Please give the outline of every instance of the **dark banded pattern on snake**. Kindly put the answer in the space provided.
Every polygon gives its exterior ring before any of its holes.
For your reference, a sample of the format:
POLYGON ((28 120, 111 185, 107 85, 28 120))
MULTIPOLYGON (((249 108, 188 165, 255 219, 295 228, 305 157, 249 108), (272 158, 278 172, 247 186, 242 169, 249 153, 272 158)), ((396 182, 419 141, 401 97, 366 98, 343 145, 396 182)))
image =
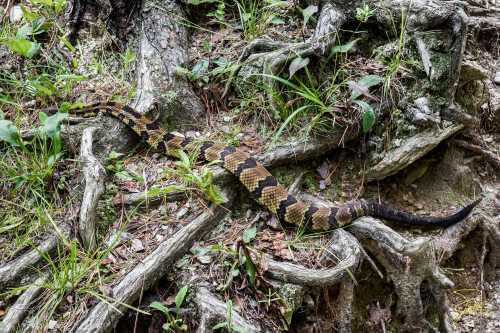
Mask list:
POLYGON ((253 198, 275 215, 282 222, 297 225, 306 225, 308 229, 318 231, 327 230, 348 225, 357 218, 364 216, 371 216, 395 221, 405 225, 446 227, 456 223, 465 218, 479 202, 479 199, 452 215, 444 217, 435 217, 419 216, 390 208, 389 206, 372 201, 359 200, 337 205, 333 208, 320 207, 308 204, 297 199, 286 190, 267 169, 247 153, 234 147, 212 142, 205 142, 197 144, 180 133, 174 132, 168 133, 151 120, 128 106, 112 102, 93 104, 80 109, 71 110, 70 114, 85 117, 94 117, 101 113, 117 118, 132 129, 137 134, 151 147, 162 151, 171 156, 177 156, 179 150, 190 152, 198 151, 200 159, 207 161, 221 161, 223 167, 237 177, 250 193, 253 198))

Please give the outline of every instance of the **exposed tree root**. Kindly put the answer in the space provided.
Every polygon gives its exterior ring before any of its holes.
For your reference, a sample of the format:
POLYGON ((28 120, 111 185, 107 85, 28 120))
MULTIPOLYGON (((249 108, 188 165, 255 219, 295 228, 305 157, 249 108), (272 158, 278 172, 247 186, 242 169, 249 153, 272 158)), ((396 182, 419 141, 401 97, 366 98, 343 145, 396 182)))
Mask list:
POLYGON ((32 307, 37 302, 37 298, 44 289, 40 286, 47 280, 47 274, 42 274, 33 284, 18 297, 16 301, 9 309, 2 322, 0 322, 0 333, 7 333, 16 332, 16 331, 32 307))
POLYGON ((280 281, 292 283, 298 285, 320 287, 325 287, 334 285, 338 283, 345 277, 356 270, 360 265, 362 254, 359 243, 353 236, 343 230, 339 229, 332 233, 331 244, 329 248, 326 252, 332 257, 338 258, 335 261, 335 267, 324 269, 309 269, 301 265, 285 262, 277 261, 268 256, 262 258, 261 265, 266 268, 266 274, 275 279, 280 281))
MULTIPOLYGON (((93 308, 90 311, 84 319, 73 327, 73 332, 106 332, 111 330, 117 323, 123 314, 122 311, 126 310, 126 304, 132 304, 139 298, 143 291, 149 288, 170 270, 171 265, 192 246, 193 242, 199 239, 225 216, 227 209, 222 206, 217 206, 209 209, 203 213, 177 232, 171 237, 159 244, 158 248, 140 262, 133 270, 126 274, 116 286, 112 290, 110 296, 110 302, 100 302, 93 308)), ((225 195, 227 199, 226 205, 230 205, 234 196, 234 192, 226 190, 225 195)))
POLYGON ((65 223, 62 223, 58 228, 57 232, 42 242, 35 248, 24 254, 0 266, 0 289, 3 290, 4 288, 17 286, 24 282, 26 282, 31 278, 30 273, 36 269, 42 263, 43 255, 52 253, 61 243, 65 239, 69 238, 71 227, 65 223))
POLYGON ((105 189, 105 181, 106 173, 104 168, 93 154, 92 149, 93 133, 97 129, 90 127, 83 130, 80 154, 81 161, 83 165, 83 171, 85 182, 85 188, 80 211, 79 230, 79 234, 82 240, 83 245, 86 249, 93 250, 96 246, 96 229, 95 225, 96 215, 96 211, 99 200, 105 189))
POLYGON ((456 139, 452 142, 458 146, 471 151, 480 155, 493 166, 498 169, 500 169, 500 157, 496 154, 486 149, 474 144, 469 143, 465 141, 456 139))
MULTIPOLYGON (((198 287, 196 292, 195 301, 197 308, 198 306, 199 324, 196 333, 204 333, 213 332, 212 327, 218 323, 227 320, 228 309, 226 304, 220 300, 217 296, 213 294, 205 287, 198 287)), ((262 331, 258 324, 249 322, 233 309, 231 316, 231 325, 233 325, 232 331, 234 330, 248 332, 250 333, 262 331)))

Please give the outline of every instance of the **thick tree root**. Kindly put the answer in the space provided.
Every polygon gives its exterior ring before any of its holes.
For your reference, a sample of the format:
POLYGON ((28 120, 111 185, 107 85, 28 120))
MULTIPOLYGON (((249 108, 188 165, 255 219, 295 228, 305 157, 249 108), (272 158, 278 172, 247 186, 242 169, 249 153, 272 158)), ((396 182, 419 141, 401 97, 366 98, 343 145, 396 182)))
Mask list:
POLYGON ((330 248, 326 252, 335 257, 337 262, 333 268, 319 269, 309 269, 301 265, 285 262, 273 260, 272 258, 267 256, 262 259, 261 265, 266 268, 266 274, 276 280, 292 283, 298 285, 317 287, 327 287, 337 284, 350 274, 357 270, 361 262, 362 254, 360 246, 356 239, 352 235, 340 229, 333 232, 332 235, 330 248))
POLYGON ((424 281, 428 283, 438 305, 438 312, 440 319, 440 328, 447 332, 452 332, 444 289, 451 288, 454 284, 440 270, 439 263, 448 258, 456 251, 459 243, 477 226, 481 220, 477 215, 445 230, 441 236, 435 237, 420 237, 413 239, 405 238, 376 219, 365 217, 356 221, 349 229, 362 242, 384 267, 388 277, 394 285, 395 292, 398 296, 397 309, 397 314, 402 322, 402 331, 415 332, 423 330, 425 322, 422 300, 420 293, 421 286, 424 281))
MULTIPOLYGON (((198 308, 199 320, 199 324, 196 333, 204 333, 213 332, 212 327, 218 323, 227 320, 228 309, 226 303, 222 302, 217 296, 213 294, 205 287, 198 287, 195 298, 195 303, 198 308)), ((237 312, 233 308, 231 316, 231 327, 230 331, 242 331, 250 333, 263 332, 257 323, 250 323, 237 312)))
MULTIPOLYGON (((100 302, 93 308, 83 320, 75 325, 71 331, 75 332, 106 332, 111 330, 122 316, 127 304, 132 304, 139 299, 141 293, 149 288, 168 272, 175 261, 188 250, 192 246, 193 242, 201 238, 206 232, 219 223, 221 219, 225 216, 228 210, 223 205, 211 208, 197 217, 186 226, 181 229, 172 236, 158 245, 158 248, 140 262, 135 268, 124 276, 121 280, 112 290, 109 296, 112 301, 108 302, 100 302)), ((230 206, 234 196, 234 192, 228 191, 224 193, 227 199, 226 205, 230 206)))
POLYGON ((96 217, 96 211, 99 200, 104 191, 106 173, 104 168, 96 157, 92 154, 92 148, 93 134, 96 129, 91 127, 84 130, 82 136, 82 140, 80 152, 80 156, 83 167, 83 171, 85 182, 85 189, 80 210, 79 233, 84 247, 89 250, 95 249, 96 245, 96 229, 95 225, 96 217))

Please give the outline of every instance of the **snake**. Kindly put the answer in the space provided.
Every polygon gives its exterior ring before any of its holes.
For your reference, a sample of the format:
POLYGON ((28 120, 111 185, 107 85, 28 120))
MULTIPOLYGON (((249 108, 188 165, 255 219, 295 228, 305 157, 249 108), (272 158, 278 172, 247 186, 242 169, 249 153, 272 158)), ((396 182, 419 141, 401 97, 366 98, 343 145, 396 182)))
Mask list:
POLYGON ((178 132, 169 132, 160 126, 159 122, 151 119, 129 106, 115 102, 100 102, 67 111, 70 115, 85 118, 95 117, 101 114, 116 118, 127 126, 152 148, 169 156, 178 157, 180 150, 189 153, 197 153, 200 160, 207 162, 220 162, 224 168, 236 177, 239 181, 249 192, 251 197, 276 216, 281 223, 297 226, 303 226, 312 231, 326 231, 346 226, 358 218, 368 216, 393 221, 406 226, 435 227, 445 228, 459 222, 467 217, 481 200, 476 200, 451 215, 439 217, 418 215, 392 208, 388 205, 375 200, 358 199, 342 203, 335 203, 330 207, 302 201, 288 192, 266 168, 247 152, 229 145, 209 141, 199 142, 178 132))

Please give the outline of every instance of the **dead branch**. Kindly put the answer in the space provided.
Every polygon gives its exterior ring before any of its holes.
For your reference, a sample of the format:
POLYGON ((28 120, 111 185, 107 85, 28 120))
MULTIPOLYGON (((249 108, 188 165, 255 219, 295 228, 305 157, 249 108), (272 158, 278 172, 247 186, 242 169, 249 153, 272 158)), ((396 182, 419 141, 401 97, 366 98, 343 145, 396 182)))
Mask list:
POLYGON ((85 189, 80 210, 79 229, 79 234, 86 249, 91 250, 95 249, 96 245, 96 229, 95 225, 96 217, 96 211, 99 200, 105 189, 105 181, 106 173, 104 168, 93 154, 92 149, 93 134, 97 128, 89 127, 84 130, 82 136, 82 140, 80 152, 80 156, 83 167, 83 171, 85 182, 85 189))
POLYGON ((43 290, 42 285, 47 279, 48 275, 47 274, 43 274, 27 289, 19 296, 14 304, 9 308, 7 313, 0 324, 0 332, 4 333, 8 333, 15 332, 24 319, 26 317, 32 306, 37 301, 36 298, 40 295, 43 290))
MULTIPOLYGON (((226 304, 204 287, 198 287, 195 298, 195 302, 198 308, 198 312, 200 317, 198 329, 195 331, 198 333, 213 332, 212 327, 219 322, 227 320, 227 315, 228 309, 226 304)), ((237 312, 233 308, 231 316, 231 322, 232 328, 228 330, 233 332, 233 329, 239 331, 241 330, 245 332, 261 332, 261 329, 257 323, 254 324, 250 323, 237 312)))
MULTIPOLYGON (((198 240, 208 231, 218 223, 227 214, 227 208, 221 206, 213 207, 201 214, 171 237, 159 244, 158 248, 145 258, 131 271, 125 275, 117 285, 113 288, 110 296, 113 300, 109 302, 101 302, 96 305, 81 322, 76 324, 72 330, 74 332, 108 332, 114 327, 123 314, 126 309, 126 304, 133 304, 140 296, 143 290, 147 290, 171 269, 172 264, 191 247, 194 241, 198 240)), ((223 192, 227 199, 226 205, 230 206, 234 196, 234 192, 230 191, 223 192)))

